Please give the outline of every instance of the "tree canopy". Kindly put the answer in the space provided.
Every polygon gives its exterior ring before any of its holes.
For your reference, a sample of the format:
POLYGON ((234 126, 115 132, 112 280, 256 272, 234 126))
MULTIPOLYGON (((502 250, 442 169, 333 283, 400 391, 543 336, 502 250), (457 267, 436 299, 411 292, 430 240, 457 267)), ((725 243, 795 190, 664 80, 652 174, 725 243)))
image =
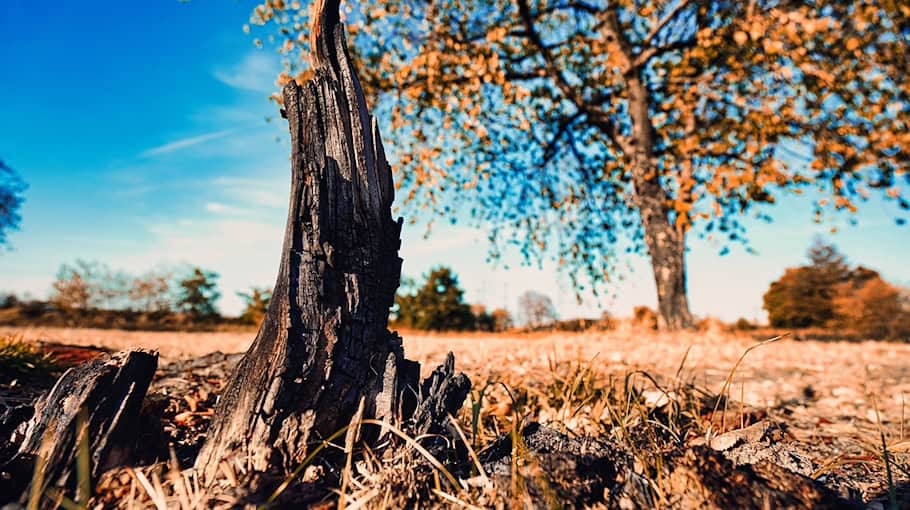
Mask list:
POLYGON ((179 309, 198 319, 213 318, 219 316, 216 304, 221 295, 217 288, 218 273, 196 267, 185 277, 179 282, 180 294, 177 303, 179 309))
POLYGON ((887 330, 889 324, 882 316, 898 319, 902 309, 899 290, 885 283, 876 271, 860 266, 852 268, 833 245, 817 240, 807 253, 808 265, 787 269, 779 279, 773 282, 764 296, 764 305, 771 326, 781 328, 836 327, 851 329, 879 337, 891 335, 887 330))
POLYGON ((470 330, 475 328, 475 318, 470 306, 464 301, 463 292, 459 285, 457 276, 448 267, 440 267, 432 270, 426 278, 426 282, 417 289, 406 289, 396 296, 397 314, 396 323, 404 327, 426 330, 470 330))
MULTIPOLYGON (((620 250, 649 253, 654 267, 662 321, 669 326, 689 325, 684 259, 685 239, 690 232, 735 243, 745 242, 743 217, 768 218, 760 204, 772 204, 783 194, 814 190, 816 218, 832 211, 854 211, 875 192, 906 210, 910 205, 899 185, 908 179, 910 136, 910 80, 910 6, 897 0, 733 1, 533 0, 384 0, 356 4, 346 17, 365 88, 390 123, 398 185, 409 205, 454 218, 463 212, 491 227, 494 256, 506 245, 517 245, 527 257, 554 255, 581 289, 584 275, 595 283, 610 279, 620 250)), ((301 1, 266 0, 250 18, 287 57, 288 70, 280 80, 307 79, 307 8, 301 1)))
POLYGON ((244 322, 257 325, 261 323, 267 312, 272 295, 272 290, 267 288, 259 287, 252 287, 249 292, 238 292, 237 295, 244 301, 244 309, 241 315, 240 319, 244 322))
POLYGON ((8 232, 19 228, 21 217, 19 211, 24 200, 22 194, 25 190, 26 186, 20 177, 8 166, 0 159, 0 248, 8 244, 8 232))
POLYGON ((518 314, 524 326, 531 328, 540 328, 552 324, 558 320, 558 315, 551 299, 544 294, 534 291, 527 291, 519 296, 517 305, 518 307, 518 314))

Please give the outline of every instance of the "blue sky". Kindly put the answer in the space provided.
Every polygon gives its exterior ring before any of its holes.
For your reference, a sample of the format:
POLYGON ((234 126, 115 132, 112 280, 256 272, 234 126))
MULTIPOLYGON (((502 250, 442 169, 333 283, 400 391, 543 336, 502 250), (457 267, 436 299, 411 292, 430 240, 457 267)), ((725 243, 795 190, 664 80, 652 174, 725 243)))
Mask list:
MULTIPOLYGON (((161 265, 192 263, 221 273, 222 311, 236 314, 241 303, 234 293, 254 285, 271 286, 277 266, 287 202, 288 166, 284 124, 267 99, 280 66, 277 54, 256 48, 242 29, 255 2, 223 0, 128 2, 43 2, 39 8, 24 0, 4 0, 0 5, 2 117, 0 125, 0 156, 29 183, 21 231, 11 235, 13 250, 0 254, 0 289, 46 297, 59 264, 80 258, 93 259, 136 273, 161 265)), ((655 304, 654 287, 646 259, 633 257, 621 262, 631 268, 600 302, 589 298, 579 305, 565 275, 556 272, 553 265, 523 267, 517 254, 511 253, 497 266, 486 263, 486 233, 481 229, 445 225, 424 240, 424 227, 405 227, 402 252, 405 275, 418 276, 438 264, 450 265, 459 274, 469 300, 512 308, 519 294, 532 288, 552 296, 562 316, 597 315, 600 309, 626 316, 636 304, 655 304)), ((827 233, 831 225, 813 225, 809 200, 786 199, 770 210, 775 223, 752 225, 750 235, 756 256, 735 247, 727 256, 718 256, 721 246, 700 240, 690 241, 690 295, 694 313, 728 319, 761 317, 761 293, 787 267, 801 263, 814 235, 827 233)), ((910 252, 909 229, 893 224, 894 207, 873 200, 861 208, 857 227, 846 227, 831 238, 852 261, 877 269, 896 284, 910 285, 905 253, 910 252)))

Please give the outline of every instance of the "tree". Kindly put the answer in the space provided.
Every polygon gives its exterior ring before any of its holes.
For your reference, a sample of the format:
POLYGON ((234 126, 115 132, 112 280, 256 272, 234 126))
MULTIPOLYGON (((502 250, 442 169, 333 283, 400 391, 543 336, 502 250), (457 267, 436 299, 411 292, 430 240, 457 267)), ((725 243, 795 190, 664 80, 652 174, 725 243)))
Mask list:
POLYGON ((439 267, 432 270, 426 277, 425 283, 412 294, 400 294, 397 299, 398 309, 398 322, 403 326, 417 329, 441 331, 448 330, 469 330, 475 328, 475 318, 470 306, 463 300, 463 291, 459 285, 457 276, 448 267, 439 267))
POLYGON ((241 315, 241 320, 246 323, 258 325, 262 320, 266 313, 272 296, 272 291, 266 288, 252 287, 248 293, 244 293, 238 292, 237 295, 243 299, 245 306, 244 310, 241 315))
POLYGON ((171 311, 174 304, 174 299, 172 295, 172 275, 167 271, 151 271, 141 276, 133 278, 128 293, 132 309, 138 310, 149 313, 164 312, 171 311))
POLYGON ((196 319, 206 319, 216 317, 218 313, 215 305, 221 294, 217 289, 218 274, 214 272, 195 267, 189 275, 179 282, 181 292, 177 302, 178 308, 187 313, 196 319))
POLYGON ((495 309, 489 313, 484 305, 472 305, 471 310, 475 320, 475 329, 482 331, 497 332, 502 332, 507 330, 512 327, 512 321, 511 316, 507 310, 500 308, 495 309))
POLYGON ((21 217, 19 211, 24 200, 22 194, 26 190, 26 185, 18 175, 0 159, 0 248, 8 244, 8 240, 7 236, 9 231, 18 229, 21 221, 21 217))
POLYGON ((558 316, 551 299, 546 295, 533 291, 528 291, 519 296, 518 302, 518 313, 526 327, 537 328, 545 326, 558 320, 558 316))
POLYGON ((878 273, 863 267, 851 269, 844 258, 833 245, 816 240, 808 252, 809 265, 795 268, 788 268, 780 279, 772 283, 763 298, 764 308, 768 313, 771 326, 787 328, 826 327, 836 324, 835 296, 845 293, 845 285, 857 290, 870 280, 879 278, 878 273))
POLYGON ((72 264, 62 264, 58 271, 56 281, 52 284, 54 291, 51 301, 65 309, 90 309, 123 310, 130 306, 130 278, 125 272, 113 270, 105 264, 97 261, 88 261, 79 259, 72 264))
POLYGON ((88 283, 83 275, 83 273, 67 265, 63 265, 58 272, 56 280, 52 285, 54 292, 50 301, 56 306, 64 310, 84 310, 90 308, 91 296, 91 291, 88 283))
POLYGON ((833 302, 836 325, 856 332, 868 338, 882 338, 905 339, 910 337, 910 311, 902 301, 901 291, 876 275, 861 282, 848 282, 838 286, 833 302))
POLYGON ((479 304, 469 305, 474 319, 473 327, 472 329, 480 331, 487 331, 491 332, 494 331, 494 323, 492 314, 487 311, 486 306, 479 304))
MULTIPOLYGON (((767 220, 766 210, 755 205, 774 203, 782 194, 817 189, 816 216, 832 211, 851 211, 874 190, 908 210, 910 204, 897 186, 910 165, 910 81, 905 70, 910 62, 910 9, 895 0, 742 1, 614 1, 466 0, 435 2, 380 0, 348 14, 366 92, 388 116, 397 152, 393 157, 408 204, 455 218, 465 208, 474 220, 492 225, 492 255, 511 242, 520 245, 526 257, 555 254, 581 291, 580 273, 598 286, 614 272, 619 244, 650 256, 658 295, 660 322, 669 328, 692 325, 686 292, 685 247, 689 233, 745 244, 743 218, 753 214, 767 220)), ((306 8, 299 2, 265 0, 251 17, 286 57, 287 69, 280 81, 307 78, 306 8)))
POLYGON ((19 306, 22 302, 16 294, 12 292, 2 292, 0 295, 0 309, 6 309, 13 308, 19 306))
POLYGON ((491 314, 493 321, 493 332, 503 332, 513 328, 513 321, 510 313, 506 310, 502 308, 496 308, 491 314))

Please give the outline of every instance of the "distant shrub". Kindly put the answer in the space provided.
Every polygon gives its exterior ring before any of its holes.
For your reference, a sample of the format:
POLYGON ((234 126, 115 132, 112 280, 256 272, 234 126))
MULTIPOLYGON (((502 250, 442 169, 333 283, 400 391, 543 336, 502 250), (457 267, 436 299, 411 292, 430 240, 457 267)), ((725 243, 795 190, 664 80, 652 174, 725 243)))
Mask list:
POLYGON ((731 327, 720 320, 712 317, 706 317, 697 321, 695 325, 696 330, 700 332, 711 333, 719 333, 731 331, 731 327))
POLYGON ((845 286, 860 288, 866 281, 878 277, 877 272, 861 267, 851 269, 842 255, 838 253, 835 247, 817 241, 808 251, 809 265, 787 269, 782 277, 773 283, 763 297, 764 307, 768 314, 771 327, 787 328, 828 327, 836 323, 835 297, 843 292, 845 286))
POLYGON ((757 326, 747 319, 743 318, 739 318, 733 325, 733 329, 737 331, 750 331, 758 328, 757 326))
POLYGON ((910 335, 910 313, 901 290, 892 286, 877 276, 858 284, 847 282, 840 286, 834 299, 835 313, 834 325, 854 331, 863 337, 889 339, 908 339, 910 335))
POLYGON ((507 310, 500 308, 494 310, 491 314, 493 326, 492 332, 502 332, 507 331, 513 327, 514 325, 511 315, 507 310))
POLYGON ((607 316, 599 318, 583 318, 564 320, 553 323, 553 328, 557 330, 574 332, 595 331, 607 331, 615 329, 615 322, 607 316))
POLYGON ((241 322, 254 325, 259 325, 263 319, 267 311, 272 295, 272 291, 266 288, 262 288, 252 287, 248 293, 237 292, 237 294, 244 302, 245 306, 240 318, 241 322))
POLYGON ((20 305, 20 301, 18 297, 13 293, 4 293, 0 295, 0 309, 8 309, 16 307, 20 305))
POLYGON ((658 330, 658 315, 654 310, 646 306, 636 306, 633 310, 633 324, 640 328, 648 330, 658 330))
POLYGON ((810 265, 787 269, 780 279, 772 283, 764 298, 764 308, 768 311, 770 326, 782 328, 839 328, 866 338, 891 339, 910 337, 910 306, 904 293, 883 280, 877 272, 861 266, 852 269, 833 246, 817 242, 809 251, 810 265))

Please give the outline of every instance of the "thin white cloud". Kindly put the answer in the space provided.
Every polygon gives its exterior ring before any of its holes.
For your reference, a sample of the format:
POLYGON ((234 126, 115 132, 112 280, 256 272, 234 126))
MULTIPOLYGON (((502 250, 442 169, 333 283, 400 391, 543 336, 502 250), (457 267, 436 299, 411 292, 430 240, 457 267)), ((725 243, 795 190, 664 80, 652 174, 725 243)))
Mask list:
POLYGON ((175 140, 159 146, 148 149, 139 154, 142 157, 153 157, 168 154, 188 148, 226 137, 237 132, 238 128, 233 128, 204 134, 175 140))
POLYGON ((212 188, 218 190, 229 202, 241 204, 250 207, 274 209, 276 208, 285 210, 287 206, 290 179, 285 176, 286 171, 282 170, 278 172, 260 172, 254 177, 232 177, 224 176, 214 179, 211 184, 212 188))
POLYGON ((230 206, 219 202, 208 202, 205 207, 207 211, 214 214, 223 215, 229 215, 234 214, 238 212, 236 208, 230 206))
POLYGON ((255 50, 246 54, 241 61, 226 69, 216 69, 213 73, 214 78, 231 87, 238 89, 268 94, 276 90, 275 81, 281 69, 277 55, 255 50))

